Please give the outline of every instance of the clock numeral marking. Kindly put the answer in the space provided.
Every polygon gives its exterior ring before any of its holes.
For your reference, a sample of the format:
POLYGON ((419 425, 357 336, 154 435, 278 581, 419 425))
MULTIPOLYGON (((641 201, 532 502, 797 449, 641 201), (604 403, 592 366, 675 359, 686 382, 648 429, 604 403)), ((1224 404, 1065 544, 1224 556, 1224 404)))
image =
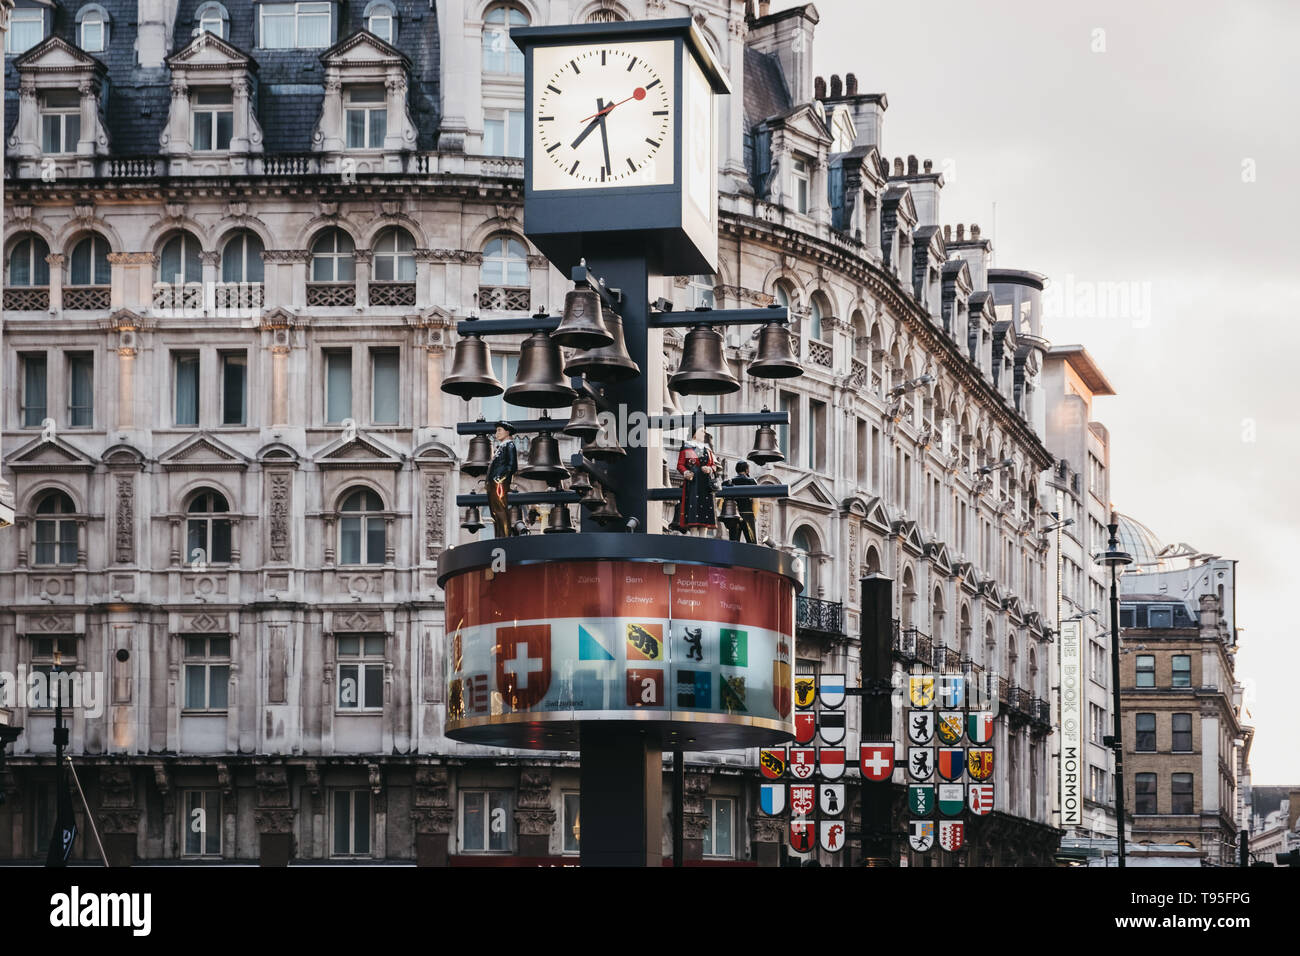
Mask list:
POLYGON ((638 61, 638 57, 634 56, 628 66, 627 71, 631 72, 635 65, 638 61))
POLYGON ((551 146, 546 149, 546 153, 550 153, 559 148, 561 144, 557 142, 551 146))
MULTIPOLYGON (((669 110, 659 110, 657 111, 653 111, 651 115, 658 116, 664 116, 669 115, 669 110)), ((548 119, 551 117, 543 117, 543 119, 548 119)))
POLYGON ((627 163, 630 168, 632 172, 636 172, 637 168, 632 159, 628 157, 627 163))
POLYGON ((654 140, 647 137, 645 140, 646 142, 656 148, 657 148, 662 144, 659 142, 654 140))
POLYGON ((606 179, 607 169, 603 165, 600 170, 600 179, 603 183, 606 179))
POLYGON ((579 164, 579 160, 575 160, 572 166, 569 171, 569 174, 572 175, 575 173, 578 168, 579 164))
POLYGON ((561 90, 553 85, 548 84, 546 88, 547 89, 557 94, 561 94, 561 90))
POLYGON ((551 121, 555 118, 552 116, 540 116, 537 118, 539 122, 546 121, 551 121))
POLYGON ((576 63, 576 60, 571 60, 570 63, 576 75, 581 72, 576 63))
POLYGON ((601 54, 601 65, 604 66, 606 65, 606 51, 602 49, 601 54))
POLYGON ((660 83, 660 80, 656 79, 651 82, 652 83, 647 84, 646 89, 650 89, 656 86, 660 83))

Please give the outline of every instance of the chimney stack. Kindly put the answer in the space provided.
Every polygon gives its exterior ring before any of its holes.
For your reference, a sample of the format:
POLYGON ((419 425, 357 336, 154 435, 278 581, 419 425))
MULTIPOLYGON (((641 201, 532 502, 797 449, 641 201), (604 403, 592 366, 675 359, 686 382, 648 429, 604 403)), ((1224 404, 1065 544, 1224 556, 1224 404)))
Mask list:
POLYGON ((981 233, 980 227, 976 224, 972 223, 970 226, 970 235, 972 240, 979 240, 981 233))
POLYGON ((838 99, 843 96, 843 90, 840 76, 837 74, 832 74, 830 80, 830 97, 838 99))
POLYGON ((965 225, 959 222, 956 226, 956 237, 958 242, 964 241, 965 237, 965 225))
POLYGON ((909 155, 907 158, 907 174, 913 176, 918 175, 918 158, 914 155, 909 155))
POLYGON ((845 75, 845 91, 847 96, 855 96, 858 92, 858 84, 855 74, 850 72, 845 75))
POLYGON ((759 0, 758 6, 760 18, 768 16, 770 8, 770 0, 759 0))
POLYGON ((814 80, 814 99, 818 100, 822 100, 826 98, 826 86, 825 79, 818 75, 814 80))
POLYGON ((893 174, 895 176, 902 176, 904 173, 903 159, 899 157, 894 157, 893 174))
POLYGON ((931 159, 926 159, 923 163, 923 169, 926 174, 931 174, 933 165, 931 159))
POLYGON ((943 235, 945 242, 950 241, 952 232, 951 226, 946 223, 943 227, 943 235))

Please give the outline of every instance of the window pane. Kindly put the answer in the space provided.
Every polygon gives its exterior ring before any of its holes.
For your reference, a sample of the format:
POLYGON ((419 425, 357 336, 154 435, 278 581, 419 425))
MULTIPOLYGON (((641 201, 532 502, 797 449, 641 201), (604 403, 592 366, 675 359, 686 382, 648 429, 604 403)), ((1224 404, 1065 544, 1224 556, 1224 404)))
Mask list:
POLYGON ((333 822, 333 842, 334 854, 345 854, 350 851, 351 795, 348 791, 336 791, 334 795, 333 822))
POLYGON ((206 667, 202 665, 186 665, 186 708, 193 709, 204 709, 206 701, 206 667))
POLYGON ((70 261, 69 280, 71 285, 91 285, 91 256, 93 241, 89 239, 84 239, 75 246, 70 261))
POLYGON ((511 826, 505 792, 490 791, 488 795, 489 799, 489 817, 488 822, 489 840, 488 849, 493 850, 509 850, 509 833, 511 826))
POLYGON ((175 416, 177 425, 198 425, 198 385, 199 357, 195 354, 187 354, 176 357, 176 393, 175 416))
POLYGON ((369 110, 369 148, 382 148, 386 135, 386 110, 369 110))
POLYGON ((339 696, 338 707, 343 708, 357 708, 360 704, 359 666, 355 664, 345 664, 339 666, 339 696))
POLYGON ((205 151, 213 149, 212 140, 212 123, 213 115, 210 111, 194 112, 194 133, 193 137, 195 150, 205 151))
POLYGON ((245 356, 223 356, 223 424, 232 425, 245 424, 245 405, 247 360, 245 356))
POLYGON ((506 146, 506 155, 520 157, 524 156, 523 121, 523 111, 513 110, 507 112, 506 116, 509 126, 509 134, 506 146))
POLYGON ((31 427, 39 426, 46 415, 47 364, 44 355, 25 357, 23 361, 24 369, 24 426, 31 427))
POLYGON ((732 802, 728 800, 717 800, 715 818, 716 826, 716 835, 714 853, 723 856, 732 856, 732 802))
POLYGON ((398 389, 399 383, 398 352, 393 350, 384 350, 372 352, 373 414, 373 418, 376 423, 397 423, 399 419, 398 408, 398 389))
POLYGON ((321 48, 329 46, 330 30, 329 4, 299 4, 298 25, 298 39, 297 46, 301 48, 321 48))
POLYGON ((366 563, 376 564, 383 563, 385 559, 385 521, 381 518, 373 517, 366 520, 366 563))
POLYGON ((208 667, 209 675, 209 708, 214 709, 223 709, 227 707, 229 673, 229 665, 213 665, 208 667))
POLYGON ((88 355, 76 355, 69 358, 70 392, 69 420, 72 427, 88 427, 92 426, 93 400, 93 358, 88 355))
POLYGON ((41 116, 42 124, 42 152, 55 154, 61 153, 62 114, 45 114, 41 116))
POLYGON ((361 519, 357 517, 349 517, 341 519, 340 526, 340 547, 339 564, 361 564, 361 519))
POLYGON ((384 668, 379 665, 363 667, 365 684, 364 691, 364 705, 369 708, 383 707, 383 686, 384 668))
POLYGON ((36 521, 35 547, 36 555, 35 560, 37 564, 53 564, 55 552, 55 521, 36 521))
POLYGON ((215 658, 229 657, 230 653, 230 639, 227 637, 214 637, 209 639, 209 645, 208 656, 215 658))
POLYGON ((66 565, 75 564, 77 560, 78 540, 78 531, 76 523, 72 521, 58 522, 59 544, 59 563, 66 565))
POLYGON ((294 46, 294 8, 292 4, 277 4, 262 6, 262 46, 268 48, 287 48, 294 46))
POLYGON ((464 793, 463 798, 462 830, 463 836, 463 849, 468 851, 484 849, 485 816, 484 811, 484 793, 464 793))
POLYGON ((347 148, 363 148, 365 144, 365 110, 346 110, 347 148))
POLYGON ((217 563, 228 563, 231 559, 231 523, 227 520, 212 520, 212 552, 209 557, 210 561, 217 563))
POLYGON ((484 151, 486 155, 505 155, 505 124, 503 119, 486 119, 485 123, 484 140, 484 151))
POLYGON ((327 421, 340 422, 350 417, 352 412, 351 397, 351 352, 329 352, 327 356, 327 421))
POLYGON ((364 653, 368 656, 383 656, 385 652, 385 639, 381 636, 376 635, 364 637, 364 653))
POLYGON ((370 850, 370 793, 366 791, 353 791, 353 852, 359 854, 368 854, 370 850))
POLYGON ((360 654, 360 638, 355 636, 338 637, 338 652, 340 656, 356 656, 360 654))
POLYGON ((216 145, 217 150, 228 150, 232 139, 233 117, 233 112, 224 111, 216 113, 217 140, 216 145))
POLYGON ((185 841, 185 854, 201 854, 204 850, 202 839, 203 833, 206 828, 206 816, 204 811, 201 791, 190 791, 187 795, 186 806, 185 841))
POLYGON ((192 564, 200 560, 210 560, 208 553, 207 530, 208 524, 206 520, 190 520, 187 524, 187 542, 184 564, 192 564))

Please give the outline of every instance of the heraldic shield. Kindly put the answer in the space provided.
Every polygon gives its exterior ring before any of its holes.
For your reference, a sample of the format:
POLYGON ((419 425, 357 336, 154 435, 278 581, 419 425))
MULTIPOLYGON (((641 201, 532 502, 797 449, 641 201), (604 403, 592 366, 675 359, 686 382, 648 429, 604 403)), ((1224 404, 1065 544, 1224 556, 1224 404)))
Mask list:
POLYGON ((940 748, 938 755, 938 768, 940 776, 946 781, 956 781, 961 779, 963 773, 965 758, 963 748, 940 748))
POLYGON ((846 764, 846 750, 842 747, 822 747, 817 750, 818 768, 823 778, 827 780, 835 780, 840 778, 844 775, 846 764))
POLYGON ((936 730, 942 744, 951 746, 960 742, 963 736, 963 713, 958 711, 939 711, 936 730))
POLYGON ((938 693, 940 706, 950 708, 959 708, 964 705, 965 689, 965 681, 962 675, 942 675, 939 679, 938 693))
POLYGON ((935 729, 935 714, 931 711, 914 711, 908 711, 907 724, 908 740, 915 745, 923 745, 929 743, 933 737, 935 729))
POLYGON ((910 784, 908 788, 908 802, 909 812, 915 816, 929 816, 933 814, 935 803, 935 788, 933 784, 910 784))
POLYGON ((794 714, 795 736, 795 742, 802 744, 810 743, 814 738, 816 733, 816 713, 812 711, 799 711, 794 714))
POLYGON ((927 852, 933 847, 935 840, 935 826, 933 822, 928 820, 914 820, 910 822, 909 844, 912 849, 918 852, 927 852))
POLYGON ((842 820, 819 820, 819 841, 822 849, 831 852, 838 852, 843 849, 846 826, 842 820))
POLYGON ((814 848, 815 834, 815 823, 805 820, 798 820, 792 819, 789 824, 790 847, 797 852, 809 852, 814 848))
POLYGON ((846 695, 845 674, 835 674, 833 675, 822 675, 819 679, 819 696, 823 707, 837 709, 843 704, 846 695))
POLYGON ((789 773, 798 780, 806 780, 812 777, 816 767, 816 752, 814 747, 792 747, 789 751, 789 773))
POLYGON ((964 844, 965 829, 964 821, 944 820, 939 822, 939 842, 943 849, 950 852, 955 852, 961 849, 964 844))
POLYGON ((932 705, 935 694, 935 679, 933 675, 909 676, 909 699, 912 706, 918 708, 927 708, 932 705))
POLYGON ((967 735, 973 744, 986 744, 992 739, 994 715, 990 712, 972 712, 967 714, 967 735))
POLYGON ((784 776, 786 768, 786 753, 785 748, 766 748, 760 750, 759 765, 762 776, 769 779, 778 779, 784 776))
POLYGON ((908 773, 914 780, 929 780, 934 772, 934 747, 910 747, 908 751, 908 773))
POLYGON ((894 745, 892 741, 881 743, 861 743, 860 748, 860 768, 864 778, 869 781, 878 782, 890 780, 894 767, 894 745))
POLYGON ((796 675, 794 679, 794 693, 796 706, 801 709, 806 709, 813 706, 816 694, 816 681, 814 675, 796 675))
POLYGON ((983 816, 989 814, 994 808, 994 784, 970 784, 969 789, 969 808, 976 816, 983 816))
POLYGON ((965 808, 965 787, 961 784, 939 784, 938 789, 938 802, 940 811, 943 816, 952 817, 959 816, 965 808))
POLYGON ((967 770, 973 780, 984 781, 992 777, 994 766, 994 752, 992 748, 969 748, 967 752, 967 770))
POLYGON ((764 814, 771 816, 781 815, 784 811, 786 800, 786 784, 761 784, 760 789, 760 806, 764 814))
POLYGON ((810 784, 804 785, 792 784, 789 790, 791 814, 798 817, 806 817, 811 816, 816 808, 816 785, 810 784))
POLYGON ((845 784, 829 784, 823 783, 818 786, 819 805, 821 813, 825 815, 836 816, 840 815, 845 807, 845 784))
POLYGON ((496 632, 495 668, 498 687, 506 704, 513 710, 527 710, 541 702, 549 689, 551 681, 551 636, 549 624, 507 627, 499 626, 496 632))
POLYGON ((822 710, 819 715, 819 733, 824 743, 836 745, 842 742, 846 735, 846 714, 842 711, 836 711, 822 710))

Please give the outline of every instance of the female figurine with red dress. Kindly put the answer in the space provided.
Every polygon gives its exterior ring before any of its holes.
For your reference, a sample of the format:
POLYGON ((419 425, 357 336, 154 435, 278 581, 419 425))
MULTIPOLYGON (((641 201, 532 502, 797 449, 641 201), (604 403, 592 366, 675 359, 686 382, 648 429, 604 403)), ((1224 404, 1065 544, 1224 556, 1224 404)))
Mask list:
POLYGON ((717 523, 711 479, 716 467, 716 459, 705 430, 702 426, 696 430, 692 438, 684 443, 678 458, 677 469, 684 477, 681 494, 678 524, 679 530, 686 532, 696 529, 715 528, 717 523))

